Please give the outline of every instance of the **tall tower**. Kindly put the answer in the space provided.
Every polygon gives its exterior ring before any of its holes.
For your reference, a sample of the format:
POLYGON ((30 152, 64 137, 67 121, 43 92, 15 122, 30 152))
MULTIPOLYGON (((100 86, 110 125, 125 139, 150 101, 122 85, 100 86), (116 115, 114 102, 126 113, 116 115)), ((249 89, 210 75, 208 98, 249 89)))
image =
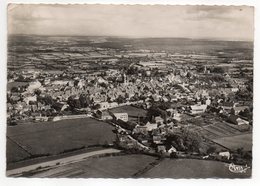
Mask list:
POLYGON ((207 72, 207 68, 205 64, 204 69, 204 74, 208 73, 207 72))
POLYGON ((126 74, 124 74, 124 85, 127 85, 128 84, 128 80, 126 74))

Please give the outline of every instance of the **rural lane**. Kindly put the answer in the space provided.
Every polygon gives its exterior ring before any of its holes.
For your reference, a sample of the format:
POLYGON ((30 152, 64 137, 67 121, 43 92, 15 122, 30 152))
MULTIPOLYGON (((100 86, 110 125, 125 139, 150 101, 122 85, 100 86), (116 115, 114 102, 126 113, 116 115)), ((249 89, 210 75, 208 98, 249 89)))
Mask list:
POLYGON ((41 168, 47 167, 60 166, 72 163, 78 162, 84 159, 92 156, 104 154, 117 153, 121 152, 121 150, 110 148, 109 149, 105 149, 91 152, 89 152, 77 155, 71 156, 64 158, 59 159, 45 162, 27 166, 11 170, 6 171, 6 176, 12 176, 16 177, 20 175, 24 172, 26 172, 41 168))

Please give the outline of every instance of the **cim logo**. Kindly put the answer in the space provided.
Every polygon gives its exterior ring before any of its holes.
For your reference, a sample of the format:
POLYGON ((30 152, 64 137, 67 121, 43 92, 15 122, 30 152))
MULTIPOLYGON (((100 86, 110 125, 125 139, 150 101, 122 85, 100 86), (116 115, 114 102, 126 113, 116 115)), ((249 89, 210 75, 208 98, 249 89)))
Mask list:
POLYGON ((247 165, 243 167, 243 166, 233 164, 235 163, 230 163, 232 164, 229 164, 229 170, 234 173, 246 173, 247 169, 251 168, 247 166, 247 165))

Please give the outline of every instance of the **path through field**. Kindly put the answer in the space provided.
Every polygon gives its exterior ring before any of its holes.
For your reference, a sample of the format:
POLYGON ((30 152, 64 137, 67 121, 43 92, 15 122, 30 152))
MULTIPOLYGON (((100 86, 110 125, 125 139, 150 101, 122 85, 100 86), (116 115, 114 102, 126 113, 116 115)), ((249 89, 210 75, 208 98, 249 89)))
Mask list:
POLYGON ((64 158, 50 161, 36 164, 24 167, 11 170, 8 170, 6 173, 7 176, 20 176, 22 173, 38 169, 46 167, 61 166, 72 163, 78 162, 84 159, 92 156, 104 154, 117 153, 122 152, 119 150, 111 148, 107 149, 101 150, 85 153, 64 158))

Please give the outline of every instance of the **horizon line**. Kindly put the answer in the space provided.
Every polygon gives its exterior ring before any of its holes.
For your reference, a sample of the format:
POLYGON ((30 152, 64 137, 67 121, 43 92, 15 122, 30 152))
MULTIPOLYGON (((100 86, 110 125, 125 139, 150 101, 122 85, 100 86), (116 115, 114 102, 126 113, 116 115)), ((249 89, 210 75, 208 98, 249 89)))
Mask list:
POLYGON ((245 42, 254 42, 254 39, 245 39, 239 38, 241 39, 225 38, 221 38, 203 37, 198 37, 194 38, 190 37, 174 37, 168 36, 170 37, 151 36, 123 36, 105 35, 86 35, 74 34, 76 35, 66 34, 62 35, 56 34, 22 34, 8 33, 7 36, 34 36, 53 37, 98 37, 115 38, 134 39, 180 39, 199 40, 203 40, 222 41, 226 41, 245 42))

